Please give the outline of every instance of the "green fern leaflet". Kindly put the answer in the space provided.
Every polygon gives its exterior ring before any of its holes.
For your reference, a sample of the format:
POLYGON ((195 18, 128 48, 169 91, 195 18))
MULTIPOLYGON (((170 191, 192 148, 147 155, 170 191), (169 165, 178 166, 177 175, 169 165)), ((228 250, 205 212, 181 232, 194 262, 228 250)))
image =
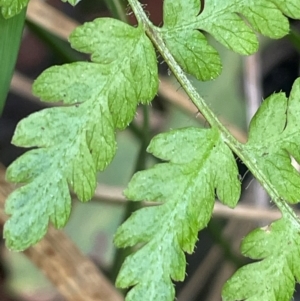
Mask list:
POLYGON ((262 261, 245 266, 238 270, 230 280, 225 285, 223 289, 223 301, 229 301, 241 300, 250 301, 257 301, 261 300, 274 301, 291 301, 295 288, 295 281, 300 282, 300 231, 299 222, 296 223, 286 218, 283 218, 262 229, 256 229, 245 238, 242 244, 241 250, 244 255, 254 259, 263 259, 262 261))
POLYGON ((168 47, 178 62, 184 70, 200 80, 209 80, 215 78, 220 74, 222 66, 217 51, 211 46, 207 42, 206 38, 202 32, 210 33, 215 39, 229 49, 244 55, 252 54, 258 50, 258 41, 254 31, 271 38, 277 39, 282 37, 289 33, 289 24, 287 17, 296 19, 300 19, 300 7, 299 0, 206 0, 202 12, 199 14, 202 9, 200 0, 164 0, 164 25, 161 32, 168 47), (250 23, 246 24, 245 19, 250 23))
POLYGON ((40 240, 47 231, 49 220, 58 228, 63 227, 67 221, 71 210, 71 202, 69 192, 69 185, 81 201, 86 201, 92 198, 96 185, 96 171, 103 170, 112 160, 116 152, 115 130, 125 128, 135 115, 136 107, 139 102, 146 103, 152 100, 158 90, 158 82, 156 56, 152 45, 140 27, 135 28, 114 19, 97 19, 78 28, 70 36, 71 45, 77 50, 92 54, 92 62, 82 62, 52 67, 45 71, 36 81, 33 88, 34 93, 45 101, 62 101, 72 106, 47 109, 32 115, 20 122, 13 137, 13 144, 24 147, 39 147, 30 151, 17 160, 8 168, 7 175, 8 180, 27 184, 12 193, 7 200, 6 212, 12 216, 5 225, 4 233, 8 247, 15 250, 23 250, 40 240))
POLYGON ((213 210, 215 198, 215 190, 218 197, 223 203, 231 207, 235 207, 240 195, 240 185, 236 163, 232 153, 222 140, 222 138, 216 129, 208 129, 186 128, 159 135, 152 140, 148 150, 160 159, 169 161, 169 163, 158 164, 152 169, 137 173, 130 182, 125 194, 129 199, 136 201, 143 200, 164 202, 163 204, 155 207, 141 209, 132 215, 118 230, 115 239, 117 246, 122 247, 132 246, 138 243, 146 243, 141 249, 126 259, 117 280, 117 285, 123 288, 134 286, 128 294, 126 300, 131 301, 141 300, 147 295, 147 301, 161 300, 168 301, 174 300, 174 287, 171 280, 182 281, 185 275, 185 257, 183 251, 192 252, 198 236, 198 231, 206 226, 210 219, 213 210))

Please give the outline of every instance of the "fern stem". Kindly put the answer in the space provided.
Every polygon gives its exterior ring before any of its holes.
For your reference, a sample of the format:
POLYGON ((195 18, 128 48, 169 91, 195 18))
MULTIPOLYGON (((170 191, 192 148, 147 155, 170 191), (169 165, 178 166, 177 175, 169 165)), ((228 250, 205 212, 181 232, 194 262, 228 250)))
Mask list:
POLYGON ((160 53, 179 82, 191 100, 196 106, 211 126, 217 128, 220 132, 224 141, 231 149, 244 163, 269 194, 271 198, 281 212, 283 216, 288 216, 293 219, 295 223, 299 225, 300 221, 295 213, 287 203, 281 197, 275 186, 271 183, 266 174, 262 172, 257 163, 255 158, 246 149, 243 144, 239 143, 223 125, 208 106, 204 100, 195 89, 187 77, 182 69, 178 64, 169 50, 164 41, 158 27, 154 26, 148 18, 138 0, 128 0, 139 23, 139 26, 143 27, 147 35, 160 53))

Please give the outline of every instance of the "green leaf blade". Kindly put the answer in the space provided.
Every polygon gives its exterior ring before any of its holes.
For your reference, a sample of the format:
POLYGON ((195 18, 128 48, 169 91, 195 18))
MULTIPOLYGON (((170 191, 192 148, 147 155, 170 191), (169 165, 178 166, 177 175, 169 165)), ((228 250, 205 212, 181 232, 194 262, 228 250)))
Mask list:
MULTIPOLYGON (((75 144, 79 144, 83 141, 79 139, 71 145, 60 145, 60 149, 55 146, 46 149, 42 148, 30 151, 12 163, 9 167, 7 173, 7 179, 10 181, 28 183, 37 181, 36 184, 38 188, 41 188, 40 183, 40 175, 46 183, 48 178, 56 178, 52 181, 57 184, 61 181, 66 181, 77 194, 80 200, 85 201, 91 199, 94 193, 96 186, 95 171, 95 166, 86 146, 81 147, 75 144), (60 166, 62 160, 68 160, 68 162, 63 168, 60 166), (43 163, 38 167, 37 163, 43 163)), ((53 183, 52 194, 56 193, 59 195, 54 184, 53 183)), ((38 202, 38 198, 36 197, 36 201, 38 202)))
POLYGON ((300 195, 299 189, 300 185, 300 176, 296 169, 290 164, 293 156, 299 163, 300 157, 299 145, 300 143, 300 137, 299 132, 300 128, 299 119, 299 106, 300 80, 298 79, 294 83, 290 97, 287 99, 283 93, 274 94, 264 101, 260 108, 252 120, 250 126, 249 139, 245 147, 247 151, 251 154, 259 167, 268 177, 280 194, 282 198, 291 203, 299 203, 300 195), (264 137, 263 141, 260 137, 264 137))
POLYGON ((7 19, 12 17, 18 14, 22 11, 23 8, 27 7, 29 0, 0 0, 0 8, 3 16, 7 19))
POLYGON ((8 92, 9 92, 10 84, 15 66, 16 61, 18 54, 22 36, 26 14, 26 9, 24 9, 19 14, 9 19, 5 19, 0 12, 0 59, 1 57, 0 66, 1 71, 0 84, 0 113, 1 115, 6 101, 8 92))
POLYGON ((104 170, 114 157, 116 150, 116 141, 115 134, 116 130, 127 126, 132 120, 139 102, 149 102, 157 92, 158 86, 158 78, 155 52, 151 43, 141 28, 135 28, 118 21, 106 19, 100 20, 96 20, 75 29, 69 40, 80 50, 91 52, 94 62, 82 62, 52 67, 45 71, 35 82, 33 87, 34 93, 45 101, 61 101, 70 106, 51 108, 35 113, 21 121, 18 125, 13 138, 13 143, 18 146, 39 148, 30 151, 12 164, 8 169, 7 178, 14 182, 26 183, 24 187, 39 191, 37 195, 30 195, 28 191, 23 197, 18 189, 12 202, 7 207, 7 211, 11 216, 6 227, 6 241, 8 246, 13 249, 22 250, 41 239, 45 232, 49 221, 59 228, 65 224, 70 212, 68 186, 72 189, 81 201, 85 202, 92 198, 96 187, 96 172, 104 170), (110 51, 121 52, 115 61, 108 63, 103 60, 110 51), (37 209, 42 205, 44 209, 39 216, 38 211, 30 212, 30 205, 37 209), (21 230, 29 232, 23 239, 20 230, 15 224, 17 222, 23 226, 21 230), (18 208, 30 197, 29 205, 24 207, 21 214, 18 208), (29 216, 35 228, 31 231, 26 220, 29 216), (121 36, 112 31, 114 26, 123 31, 121 36), (110 42, 103 47, 102 42, 109 37, 110 42), (94 33, 101 32, 103 25, 105 30, 99 35, 94 33), (118 44, 123 41, 126 45, 118 44))
POLYGON ((162 238, 161 245, 157 247, 153 242, 147 243, 142 249, 126 258, 125 262, 121 269, 116 282, 117 286, 124 288, 136 285, 130 291, 126 298, 133 301, 137 300, 147 292, 147 300, 174 300, 175 293, 174 286, 172 283, 171 278, 178 281, 183 281, 185 274, 185 265, 186 263, 184 254, 171 233, 164 235, 162 238), (141 278, 145 278, 149 281, 140 281, 141 278), (136 262, 141 264, 137 267, 136 262), (144 260, 146 255, 147 260, 144 260))
POLYGON ((123 248, 135 246, 138 243, 145 243, 153 238, 155 234, 159 229, 159 216, 164 215, 164 211, 168 209, 165 205, 165 207, 142 208, 139 211, 132 214, 130 222, 131 225, 129 226, 125 224, 119 228, 115 241, 116 245, 123 248))
POLYGON ((49 175, 48 183, 45 183, 41 176, 35 183, 31 183, 18 189, 11 194, 6 201, 6 214, 12 214, 12 217, 5 223, 4 230, 4 235, 7 247, 14 250, 21 251, 38 242, 47 232, 49 220, 58 228, 60 228, 64 226, 70 214, 71 204, 71 200, 67 183, 68 182, 62 181, 57 182, 55 177, 49 175), (44 189, 36 190, 37 186, 44 189), (55 184, 55 195, 53 188, 55 184))
POLYGON ((204 7, 200 8, 200 1, 189 1, 188 4, 182 0, 164 0, 164 24, 161 30, 162 37, 175 58, 184 70, 195 77, 200 80, 210 80, 216 77, 220 74, 222 66, 219 56, 216 50, 208 44, 204 35, 198 31, 209 33, 219 42, 229 49, 243 55, 248 55, 257 51, 259 45, 255 32, 274 39, 281 38, 289 33, 289 23, 287 17, 296 18, 300 18, 300 10, 297 0, 289 0, 285 1, 281 0, 253 0, 249 1, 243 0, 226 0, 221 2, 214 0, 203 2, 204 7))
POLYGON ((149 283, 158 283, 162 282, 168 285, 163 301, 174 300, 173 285, 170 278, 182 282, 185 272, 185 262, 184 251, 189 253, 193 251, 198 235, 198 231, 206 226, 212 214, 215 197, 215 189, 225 204, 232 206, 237 202, 240 192, 240 186, 236 164, 234 157, 223 141, 216 129, 204 130, 193 128, 186 128, 159 135, 152 140, 148 149, 155 155, 170 162, 156 165, 149 170, 139 172, 134 175, 125 192, 126 197, 136 201, 140 200, 159 201, 164 203, 155 207, 142 209, 133 214, 118 230, 115 237, 115 243, 120 247, 132 246, 138 243, 146 243, 141 249, 126 259, 117 280, 117 284, 121 287, 135 286, 129 291, 133 300, 142 294, 149 296, 157 297, 156 293, 149 288, 145 289, 149 283), (219 161, 222 168, 214 168, 215 159, 219 161), (220 178, 226 174, 225 181, 220 178))
POLYGON ((258 50, 258 43, 257 38, 255 34, 249 26, 245 24, 243 20, 233 11, 227 10, 227 6, 224 10, 220 15, 216 14, 216 18, 214 20, 210 20, 210 14, 214 14, 214 6, 210 5, 199 17, 198 23, 204 24, 200 28, 211 34, 216 40, 222 44, 227 48, 236 52, 243 55, 248 55, 253 53, 258 50))
POLYGON ((68 104, 80 103, 90 98, 96 100, 99 94, 106 95, 108 99, 109 107, 116 128, 123 129, 129 124, 134 117, 136 109, 137 103, 149 103, 157 93, 158 87, 157 64, 156 55, 153 46, 141 28, 134 28, 120 21, 106 18, 94 20, 76 28, 70 36, 71 45, 76 49, 83 52, 92 54, 92 59, 95 63, 80 62, 59 66, 52 67, 45 71, 35 82, 33 88, 34 94, 45 101, 62 101, 68 104), (84 81, 85 78, 89 78, 89 81, 84 81))
POLYGON ((222 67, 219 55, 215 49, 208 44, 204 35, 199 32, 196 31, 192 32, 181 32, 177 34, 169 35, 171 36, 166 35, 164 39, 169 49, 171 49, 173 55, 177 61, 182 67, 185 71, 195 76, 197 79, 205 81, 217 77, 221 72, 222 67), (182 43, 183 39, 186 42, 182 43))
POLYGON ((175 289, 171 287, 172 283, 170 279, 165 279, 162 281, 157 282, 153 282, 147 287, 142 285, 138 285, 136 290, 132 291, 129 292, 126 297, 126 301, 128 301, 141 300, 145 298, 144 293, 144 292, 147 288, 152 293, 146 297, 150 300, 174 300, 175 294, 175 289))
POLYGON ((106 82, 105 76, 100 66, 96 64, 83 62, 77 62, 70 64, 66 64, 62 66, 53 66, 44 71, 35 81, 33 85, 33 93, 43 101, 54 102, 62 101, 66 104, 70 104, 81 103, 93 97, 100 92, 106 82), (83 80, 87 78, 90 80, 83 80))
POLYGON ((71 206, 71 199, 69 191, 69 186, 73 188, 79 199, 83 201, 88 201, 93 196, 96 186, 95 167, 92 158, 87 150, 73 145, 72 147, 60 148, 59 153, 57 147, 45 149, 39 149, 30 151, 18 159, 8 168, 7 175, 8 180, 19 181, 26 182, 26 185, 18 189, 10 195, 6 203, 5 212, 11 216, 9 220, 5 225, 4 232, 8 248, 18 250, 24 250, 41 239, 45 235, 48 226, 49 220, 58 228, 63 227, 66 223, 70 214, 71 206), (64 167, 60 166, 62 158, 66 160, 64 167), (44 163, 40 166, 36 166, 40 162, 44 163))
POLYGON ((241 9, 242 13, 250 23, 254 30, 260 33, 265 36, 275 39, 281 38, 287 34, 289 30, 289 24, 288 20, 282 13, 274 1, 262 1, 258 2, 252 1, 253 3, 241 4, 241 9))
POLYGON ((283 218, 273 223, 269 227, 253 230, 244 240, 242 244, 242 253, 254 259, 264 259, 261 261, 250 264, 239 269, 225 285, 222 293, 224 301, 247 300, 263 300, 286 301, 291 301, 294 292, 295 282, 299 280, 300 261, 299 263, 300 247, 299 225, 291 221, 287 218, 283 218))
POLYGON ((201 7, 201 1, 193 0, 187 2, 183 0, 178 0, 176 1, 164 1, 163 5, 164 15, 164 26, 171 28, 184 23, 188 23, 193 22, 195 21, 195 17, 200 13, 201 7), (189 14, 189 19, 186 18, 187 14, 189 14))
POLYGON ((218 76, 221 72, 222 67, 219 55, 215 49, 207 43, 205 36, 201 33, 195 30, 191 30, 188 25, 197 22, 196 16, 200 13, 200 1, 189 1, 187 4, 186 1, 179 0, 177 1, 164 1, 164 25, 162 29, 162 34, 167 46, 171 51, 175 58, 185 71, 193 75, 200 80, 209 80, 218 76))
POLYGON ((92 60, 101 66, 105 73, 110 75, 107 79, 105 87, 108 96, 110 109, 113 114, 116 127, 122 129, 133 119, 135 112, 137 103, 148 103, 153 99, 157 92, 158 88, 157 65, 156 55, 153 46, 141 27, 134 28, 120 21, 107 18, 101 18, 85 24, 79 27, 71 34, 70 38, 71 46, 80 51, 87 53, 92 53, 92 60), (117 101, 123 98, 123 102, 117 101))
POLYGON ((293 1, 277 0, 272 0, 273 3, 280 8, 281 11, 287 16, 294 19, 299 19, 300 17, 300 8, 297 1, 293 1))

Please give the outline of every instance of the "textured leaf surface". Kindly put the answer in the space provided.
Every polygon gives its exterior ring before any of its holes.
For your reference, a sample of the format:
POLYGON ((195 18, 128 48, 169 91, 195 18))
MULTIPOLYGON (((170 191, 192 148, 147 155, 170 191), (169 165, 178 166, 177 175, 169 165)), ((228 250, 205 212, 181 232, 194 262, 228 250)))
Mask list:
POLYGON ((250 233, 244 240, 242 244, 242 253, 247 256, 253 259, 264 259, 261 261, 247 265, 238 270, 233 276, 225 285, 223 289, 223 301, 230 301, 240 300, 251 301, 258 301, 262 300, 275 301, 291 301, 294 291, 295 281, 300 282, 300 229, 299 224, 286 218, 282 218, 265 228, 257 229, 250 233))
POLYGON ((273 38, 280 38, 289 33, 289 25, 287 17, 300 19, 300 6, 298 0, 220 0, 209 0, 205 1, 205 5, 201 9, 201 1, 197 0, 164 0, 164 25, 162 29, 162 33, 165 41, 176 59, 186 71, 201 80, 208 80, 217 77, 221 71, 221 65, 218 53, 207 43, 206 38, 202 32, 210 33, 215 39, 229 49, 241 54, 251 54, 257 51, 258 47, 258 41, 255 32, 258 32, 266 36, 273 38))
POLYGON ((41 75, 35 84, 34 89, 35 94, 46 101, 55 101, 64 100, 65 103, 72 103, 81 102, 90 98, 96 100, 100 94, 107 96, 109 107, 116 127, 121 129, 126 127, 134 116, 136 107, 139 102, 146 103, 150 102, 156 94, 158 88, 157 65, 156 57, 154 49, 150 41, 144 33, 142 28, 134 28, 120 21, 106 18, 101 18, 85 24, 79 27, 71 34, 70 39, 71 44, 76 50, 87 53, 92 53, 92 59, 95 63, 84 62, 58 67, 54 67, 47 70, 41 75))
POLYGON ((4 18, 8 18, 12 17, 21 12, 22 9, 28 5, 29 0, 0 0, 0 8, 4 18))
POLYGON ((70 106, 47 109, 31 115, 19 123, 13 139, 13 144, 24 147, 38 147, 24 155, 12 164, 7 171, 7 178, 13 182, 28 183, 8 196, 6 208, 7 213, 12 215, 5 226, 4 233, 8 247, 17 250, 23 250, 41 239, 46 232, 49 220, 57 227, 64 227, 70 212, 70 205, 69 187, 76 193, 81 201, 87 201, 93 196, 96 185, 96 171, 103 170, 112 160, 116 151, 115 132, 117 128, 124 128, 133 119, 138 102, 150 102, 157 92, 158 84, 156 58, 154 50, 148 39, 140 28, 134 28, 119 21, 108 19, 100 19, 85 24, 74 31, 70 38, 73 47, 81 51, 92 53, 92 62, 80 62, 49 68, 34 83, 34 93, 45 101, 62 101, 70 106))
POLYGON ((116 244, 120 247, 132 246, 138 243, 146 243, 141 249, 126 259, 117 280, 117 285, 123 288, 134 286, 127 295, 127 301, 140 301, 147 295, 147 301, 159 300, 164 301, 170 301, 174 299, 174 288, 171 280, 182 281, 185 275, 185 257, 183 251, 191 253, 197 239, 198 231, 206 226, 211 216, 215 199, 215 190, 219 199, 228 206, 234 207, 240 195, 240 184, 238 178, 238 172, 235 160, 231 152, 222 140, 217 130, 213 129, 206 130, 194 128, 186 128, 159 135, 152 140, 148 150, 160 159, 170 161, 167 163, 159 164, 150 170, 139 172, 133 177, 125 193, 128 198, 135 201, 145 200, 164 202, 160 206, 144 208, 135 213, 119 228, 115 237, 116 244))
POLYGON ((298 203, 300 198, 300 176, 296 169, 291 164, 291 155, 300 163, 300 118, 300 79, 297 79, 294 84, 289 99, 287 99, 284 93, 278 93, 271 96, 263 102, 259 110, 252 120, 250 126, 249 135, 249 139, 245 147, 251 153, 260 169, 264 172, 280 194, 282 198, 291 203, 298 203))

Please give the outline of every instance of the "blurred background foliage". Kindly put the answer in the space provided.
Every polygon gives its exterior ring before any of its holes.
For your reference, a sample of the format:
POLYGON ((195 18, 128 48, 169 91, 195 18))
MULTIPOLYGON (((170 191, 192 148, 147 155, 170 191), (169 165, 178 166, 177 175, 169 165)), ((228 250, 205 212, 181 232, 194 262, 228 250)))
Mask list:
MULTIPOLYGON (((249 220, 233 221, 227 218, 215 217, 206 230, 199 234, 199 241, 193 255, 187 257, 189 264, 187 268, 188 277, 185 282, 177 285, 178 301, 208 300, 213 301, 220 300, 220 288, 225 279, 240 265, 246 261, 238 255, 239 240, 258 223, 249 220)), ((152 165, 156 161, 145 153, 145 136, 152 136, 159 132, 186 126, 208 126, 199 116, 195 109, 187 110, 183 104, 175 104, 162 89, 151 105, 146 108, 139 107, 136 118, 130 127, 117 135, 118 145, 117 155, 111 165, 103 172, 98 175, 99 183, 115 187, 124 188, 135 171, 152 165)), ((87 255, 113 280, 120 263, 130 250, 116 252, 112 242, 114 232, 120 223, 136 208, 129 205, 104 202, 97 200, 82 204, 75 200, 71 217, 65 231, 80 248, 87 255)), ((219 50, 223 64, 223 71, 220 77, 210 82, 200 82, 190 78, 197 89, 218 116, 224 121, 225 125, 235 127, 243 134, 247 128, 247 115, 251 109, 245 88, 251 75, 247 59, 228 51, 209 37, 209 41, 219 50)), ((256 74, 258 95, 267 96, 275 91, 284 91, 288 94, 295 78, 299 76, 300 27, 298 22, 292 22, 292 34, 279 41, 271 41, 260 37, 262 44, 256 59, 250 62, 258 70, 256 74)), ((67 42, 41 27, 29 18, 26 23, 16 64, 15 71, 26 79, 21 85, 35 79, 46 67, 89 58, 72 50, 67 42)), ((16 300, 62 300, 50 283, 43 276, 22 254, 13 253, 2 247, 1 252, 1 263, 6 269, 2 280, 16 300)), ((46 105, 23 93, 19 86, 11 86, 0 121, 0 160, 6 166, 25 151, 11 145, 10 141, 17 122, 32 112, 45 108, 46 105)), ((124 2, 113 0, 97 0, 91 1, 83 0, 74 8, 58 0, 45 1, 79 23, 99 17, 113 16, 134 24, 135 20, 124 2)), ((162 0, 147 0, 143 1, 152 21, 157 25, 162 24, 162 0)), ((247 169, 239 162, 241 175, 244 179, 243 202, 253 199, 256 188, 251 186, 251 175, 244 176, 247 169)), ((172 85, 174 91, 182 92, 163 61, 159 61, 160 76, 172 85)), ((0 65, 4 63, 0 58, 0 65)))

